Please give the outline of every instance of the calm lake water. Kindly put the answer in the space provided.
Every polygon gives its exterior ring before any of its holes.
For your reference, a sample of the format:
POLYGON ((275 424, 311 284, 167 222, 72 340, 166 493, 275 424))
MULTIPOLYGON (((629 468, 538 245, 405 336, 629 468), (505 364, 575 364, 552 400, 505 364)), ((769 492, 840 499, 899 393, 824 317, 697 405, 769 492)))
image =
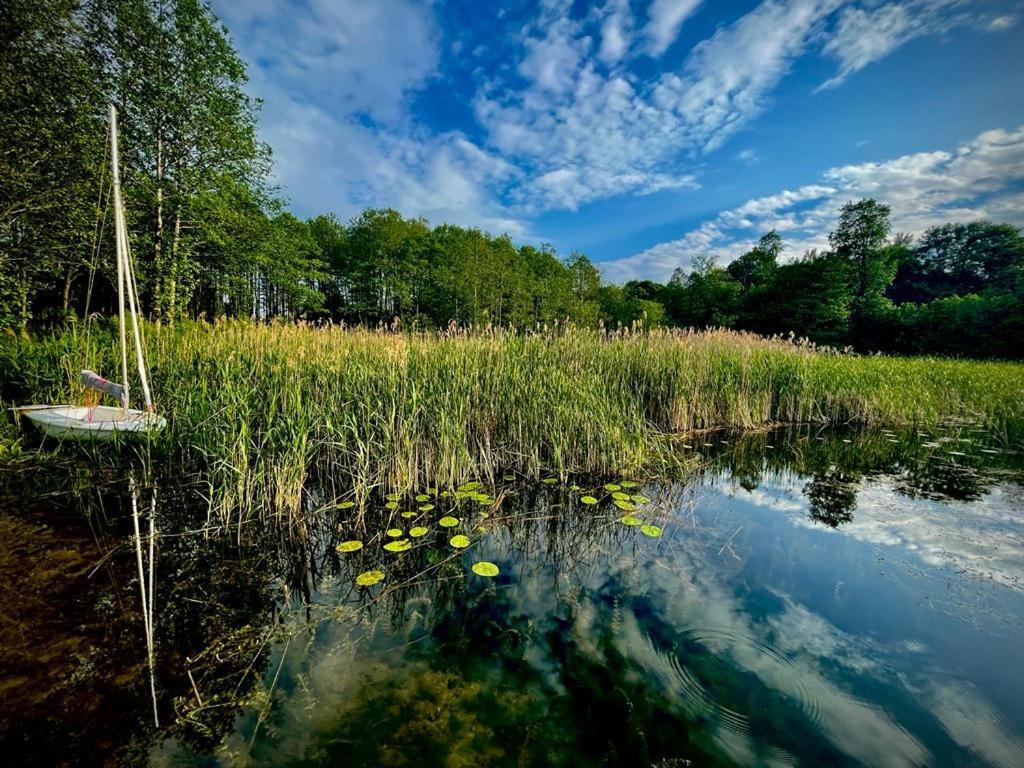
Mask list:
POLYGON ((335 494, 310 492, 309 508, 331 507, 301 532, 251 522, 228 530, 209 530, 201 490, 138 475, 136 498, 144 536, 155 507, 155 727, 127 478, 82 470, 13 471, 0 479, 0 747, 5 764, 532 766, 1024 765, 1024 455, 1001 448, 982 430, 964 427, 935 434, 790 430, 696 444, 708 467, 686 484, 618 478, 525 486, 514 479, 483 489, 498 506, 433 496, 367 511, 365 529, 351 526, 352 510, 334 510, 335 494), (421 523, 431 530, 404 553, 383 552, 384 529, 421 523), (629 513, 664 530, 655 538, 619 521, 629 513), (651 499, 633 511, 613 507, 612 492, 651 499), (356 587, 355 575, 376 568, 386 575, 375 587, 356 587), (496 578, 477 576, 469 567, 482 559, 500 567, 496 578), (338 553, 335 545, 356 538, 366 545, 356 553, 338 553), (447 544, 459 532, 473 541, 463 552, 447 544), (437 527, 445 513, 461 519, 457 528, 437 527), (639 485, 605 491, 625 479, 639 485), (413 519, 399 515, 432 504, 413 519))

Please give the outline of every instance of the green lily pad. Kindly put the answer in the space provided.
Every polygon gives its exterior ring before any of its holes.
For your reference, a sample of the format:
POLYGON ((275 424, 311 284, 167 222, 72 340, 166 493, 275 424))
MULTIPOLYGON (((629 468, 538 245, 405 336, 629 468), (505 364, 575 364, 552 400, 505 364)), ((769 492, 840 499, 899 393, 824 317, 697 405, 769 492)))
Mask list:
POLYGON ((410 518, 414 517, 418 514, 417 513, 413 511, 404 511, 400 514, 404 518, 410 518))
POLYGON ((642 526, 642 521, 638 518, 631 515, 626 515, 619 519, 619 522, 627 526, 642 526))
POLYGON ((385 498, 392 501, 398 501, 401 497, 401 493, 390 493, 385 496, 385 498))
POLYGON ((463 484, 457 487, 456 491, 466 492, 475 490, 481 487, 481 483, 477 481, 471 481, 463 484))
POLYGON ((385 574, 380 570, 371 570, 359 574, 355 580, 356 586, 368 587, 376 584, 383 580, 385 574))
POLYGON ((404 535, 402 529, 395 528, 391 528, 386 531, 386 535, 391 538, 400 538, 404 535))
POLYGON ((581 503, 591 505, 597 504, 598 502, 597 498, 587 495, 589 496, 584 496, 580 498, 581 503))
POLYGON ((608 483, 603 486, 605 490, 612 492, 621 490, 621 486, 617 484, 613 483, 608 483))
POLYGON ((350 500, 339 502, 335 507, 340 510, 349 509, 355 506, 355 502, 350 500))
POLYGON ((659 537, 662 535, 663 531, 661 527, 654 525, 642 525, 640 531, 645 535, 651 537, 659 537))
POLYGON ((636 494, 631 497, 632 501, 638 504, 645 504, 651 502, 650 498, 647 497, 641 494, 636 494))
POLYGON ((459 549, 469 547, 470 541, 468 537, 460 534, 452 537, 449 542, 452 547, 459 549))
POLYGON ((474 573, 480 576, 491 578, 497 576, 500 572, 499 568, 493 563, 485 561, 481 561, 473 564, 471 568, 474 573))
POLYGON ((397 509, 398 505, 400 504, 396 501, 390 501, 385 504, 385 508, 392 510, 397 509))
POLYGON ((411 542, 406 539, 395 540, 384 545, 384 549, 390 552, 398 553, 399 552, 403 552, 411 549, 411 542))
POLYGON ((410 537, 419 538, 427 534, 430 530, 426 527, 421 526, 417 526, 410 529, 409 533, 410 537))
POLYGON ((632 481, 624 480, 619 482, 619 485, 624 488, 630 489, 638 487, 638 483, 632 481))
POLYGON ((439 521, 439 525, 448 528, 457 526, 459 524, 459 520, 457 518, 450 516, 444 516, 439 521))
POLYGON ((418 502, 425 502, 429 500, 430 496, 426 494, 419 494, 414 498, 418 502))
POLYGON ((632 511, 636 509, 635 505, 627 501, 616 500, 612 502, 615 506, 624 511, 632 511))
POLYGON ((352 540, 339 543, 336 547, 336 550, 341 553, 348 553, 363 549, 363 542, 358 540, 352 540))
POLYGON ((553 485, 557 483, 558 482, 556 478, 546 478, 542 480, 542 482, 547 485, 553 485))
POLYGON ((570 491, 575 492, 581 490, 580 486, 575 484, 571 484, 569 488, 570 491))
POLYGON ((431 504, 425 504, 418 507, 419 511, 424 512, 432 511, 435 507, 431 504))
POLYGON ((617 491, 612 494, 613 499, 618 500, 627 501, 630 499, 630 495, 622 491, 617 491))

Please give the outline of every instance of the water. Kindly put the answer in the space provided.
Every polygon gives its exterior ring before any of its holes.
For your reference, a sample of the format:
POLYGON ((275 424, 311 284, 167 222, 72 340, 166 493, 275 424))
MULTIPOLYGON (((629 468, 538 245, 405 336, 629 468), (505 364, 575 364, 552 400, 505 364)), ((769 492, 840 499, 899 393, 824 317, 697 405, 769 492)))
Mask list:
MULTIPOLYGON (((140 476, 137 502, 144 534, 156 484, 155 688, 159 728, 153 722, 130 504, 124 476, 103 477, 86 470, 13 473, 2 482, 0 514, 0 750, 16 764, 266 765, 735 765, 1024 766, 1024 455, 1003 449, 985 432, 967 427, 935 434, 784 431, 737 439, 706 438, 696 443, 709 468, 685 484, 649 482, 622 491, 652 499, 633 514, 664 529, 655 539, 619 522, 622 509, 578 502, 585 492, 610 496, 597 482, 526 486, 511 480, 483 490, 502 501, 495 510, 465 499, 455 511, 474 544, 461 554, 446 544, 453 532, 436 528, 407 554, 382 553, 383 528, 413 524, 397 514, 418 504, 403 498, 388 524, 381 509, 369 515, 365 531, 349 526, 350 511, 317 514, 304 532, 250 522, 226 532, 208 524, 200 490, 140 476), (355 588, 354 575, 379 566, 387 575, 377 587, 355 588), (489 580, 468 571, 476 560, 493 561, 501 574, 489 580), (366 544, 358 553, 338 554, 334 545, 356 537, 366 544)), ((433 523, 455 503, 440 498, 424 517, 433 523)), ((310 492, 310 508, 326 506, 329 495, 310 492)))

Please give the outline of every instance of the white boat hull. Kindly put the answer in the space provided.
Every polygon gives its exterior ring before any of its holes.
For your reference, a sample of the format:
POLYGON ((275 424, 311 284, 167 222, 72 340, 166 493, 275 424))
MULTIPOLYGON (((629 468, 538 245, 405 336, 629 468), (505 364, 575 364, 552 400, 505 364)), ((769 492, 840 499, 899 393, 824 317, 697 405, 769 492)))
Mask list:
POLYGON ((132 409, 124 410, 118 407, 104 406, 43 405, 19 408, 15 410, 27 418, 46 436, 60 440, 103 442, 110 440, 117 434, 126 436, 156 432, 166 426, 166 419, 154 413, 132 409))

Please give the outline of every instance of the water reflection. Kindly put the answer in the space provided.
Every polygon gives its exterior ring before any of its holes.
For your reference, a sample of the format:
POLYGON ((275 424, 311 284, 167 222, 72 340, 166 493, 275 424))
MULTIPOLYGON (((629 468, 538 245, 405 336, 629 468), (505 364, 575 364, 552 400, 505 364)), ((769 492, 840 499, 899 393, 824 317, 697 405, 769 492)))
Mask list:
MULTIPOLYGON (((435 499, 430 532, 405 554, 380 551, 384 527, 412 525, 399 506, 356 517, 346 510, 313 519, 301 536, 269 526, 247 526, 228 535, 206 528, 201 493, 161 481, 154 626, 160 731, 153 728, 130 507, 123 490, 69 479, 64 489, 9 487, 5 499, 23 508, 0 516, 0 563, 21 593, 3 612, 38 630, 22 639, 3 629, 3 697, 0 701, 0 738, 29 764, 71 764, 81 754, 104 755, 122 764, 443 765, 1024 765, 1024 665, 1021 658, 1024 556, 1019 453, 993 450, 984 436, 961 429, 943 435, 826 433, 803 429, 701 445, 708 469, 685 486, 644 483, 644 519, 665 528, 663 538, 648 538, 617 522, 622 512, 609 504, 585 505, 565 486, 503 484, 490 492, 501 503, 457 508, 473 544, 467 552, 452 550, 435 520, 455 501, 435 499), (74 679, 80 665, 62 644, 83 631, 105 687, 42 681, 74 679), (61 548, 72 553, 68 567, 14 571, 61 548), (386 570, 383 584, 357 589, 353 577, 372 566, 386 570), (480 558, 500 565, 493 581, 471 575, 467 565, 480 558), (359 552, 340 554, 334 544, 355 537, 366 543, 359 552), (54 596, 69 603, 59 620, 43 607, 54 596)), ((328 507, 329 498, 310 490, 310 508, 328 507)))

